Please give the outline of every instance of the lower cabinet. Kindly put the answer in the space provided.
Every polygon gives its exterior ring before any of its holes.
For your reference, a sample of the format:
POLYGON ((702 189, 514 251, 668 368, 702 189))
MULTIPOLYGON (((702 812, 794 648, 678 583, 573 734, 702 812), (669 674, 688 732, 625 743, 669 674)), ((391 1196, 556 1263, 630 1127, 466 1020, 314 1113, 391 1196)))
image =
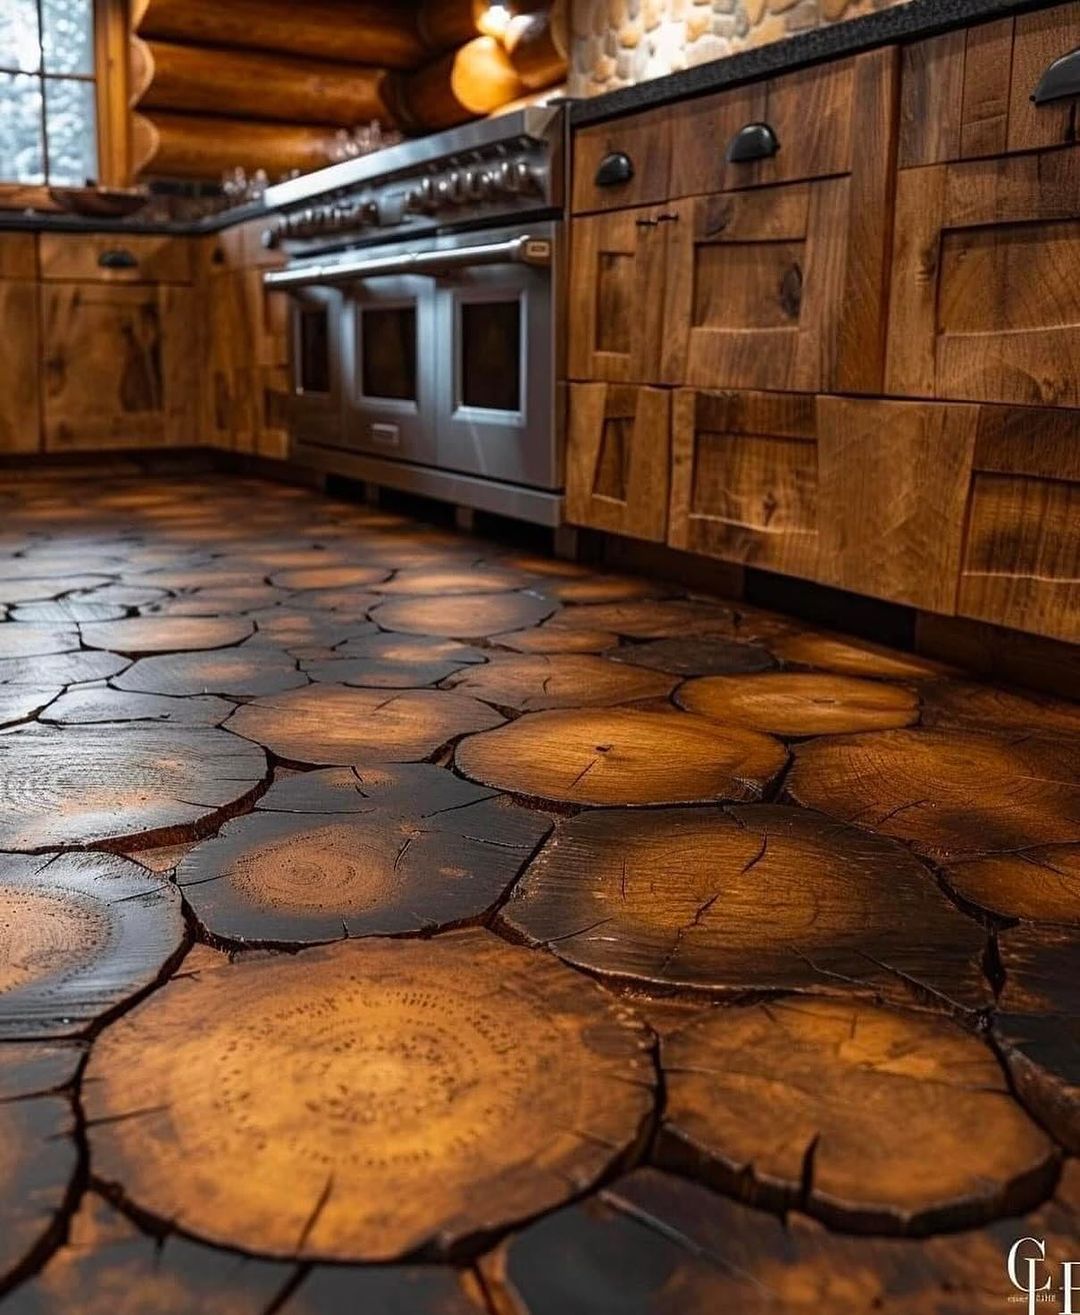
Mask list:
POLYGON ((43 412, 46 450, 55 451, 117 447, 182 446, 195 442, 197 335, 194 293, 190 287, 165 285, 129 285, 101 282, 42 284, 43 412))
POLYGON ((39 450, 41 438, 39 348, 40 341, 37 286, 33 280, 0 280, 0 340, 4 345, 4 386, 0 394, 0 454, 31 453, 39 450))
POLYGON ((666 389, 599 383, 570 386, 566 480, 566 512, 569 522, 635 538, 663 543, 667 533, 669 470, 669 413, 671 393, 666 389))

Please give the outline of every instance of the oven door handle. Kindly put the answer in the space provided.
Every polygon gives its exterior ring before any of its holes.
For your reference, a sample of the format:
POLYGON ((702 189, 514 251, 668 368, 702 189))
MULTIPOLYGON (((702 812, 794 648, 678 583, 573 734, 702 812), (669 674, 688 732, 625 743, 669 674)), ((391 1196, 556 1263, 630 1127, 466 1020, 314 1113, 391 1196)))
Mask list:
POLYGON ((273 289, 289 289, 328 285, 364 279, 397 275, 422 275, 432 277, 462 269, 496 264, 524 264, 539 267, 550 266, 552 259, 552 243, 550 239, 525 235, 501 242, 475 245, 454 250, 416 252, 399 256, 335 262, 267 272, 263 277, 264 286, 273 289))

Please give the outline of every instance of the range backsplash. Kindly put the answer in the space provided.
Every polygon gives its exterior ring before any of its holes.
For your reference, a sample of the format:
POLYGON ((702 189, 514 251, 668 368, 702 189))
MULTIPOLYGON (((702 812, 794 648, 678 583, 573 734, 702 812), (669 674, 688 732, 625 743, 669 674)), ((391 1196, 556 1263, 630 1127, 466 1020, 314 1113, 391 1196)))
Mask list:
POLYGON ((854 18, 887 7, 904 0, 572 0, 572 44, 568 92, 575 96, 593 96, 782 39, 808 29, 854 18))

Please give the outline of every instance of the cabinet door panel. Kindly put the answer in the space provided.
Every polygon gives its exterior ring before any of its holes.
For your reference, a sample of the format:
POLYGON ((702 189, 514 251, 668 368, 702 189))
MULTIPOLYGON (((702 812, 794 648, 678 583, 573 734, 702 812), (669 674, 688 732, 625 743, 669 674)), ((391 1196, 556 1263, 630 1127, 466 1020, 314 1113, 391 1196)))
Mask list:
POLYGON ((631 537, 661 542, 666 538, 670 457, 669 422, 670 395, 667 390, 598 383, 571 385, 567 445, 567 517, 570 522, 631 537))
POLYGON ((0 394, 0 453, 21 453, 39 451, 41 439, 38 291, 34 281, 0 281, 0 339, 3 343, 4 363, 4 386, 0 394))
POLYGON ((1041 156, 1003 157, 993 162, 950 165, 900 172, 887 367, 887 391, 903 394, 1038 405, 1080 406, 1080 221, 1076 217, 1080 183, 1080 152, 1074 150, 1041 156))

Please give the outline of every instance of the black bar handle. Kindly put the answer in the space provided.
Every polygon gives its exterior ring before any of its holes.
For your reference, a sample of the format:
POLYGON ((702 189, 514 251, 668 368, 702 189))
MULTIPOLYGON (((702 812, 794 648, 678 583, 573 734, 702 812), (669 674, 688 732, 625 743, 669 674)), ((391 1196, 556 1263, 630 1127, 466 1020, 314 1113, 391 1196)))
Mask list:
POLYGON ((595 185, 599 187, 610 187, 627 183, 633 179, 635 172, 632 159, 624 152, 616 151, 605 156, 598 166, 595 177, 595 185))
POLYGON ((1031 100, 1038 105, 1073 96, 1080 95, 1080 47, 1079 47, 1053 61, 1043 73, 1031 96, 1031 100))
POLYGON ((99 254, 97 262, 99 267, 105 269, 120 270, 137 268, 138 262, 132 251, 120 248, 104 250, 99 254))
POLYGON ((770 124, 760 122, 745 124, 730 140, 724 158, 731 163, 741 163, 770 158, 776 154, 780 148, 780 143, 770 124))

